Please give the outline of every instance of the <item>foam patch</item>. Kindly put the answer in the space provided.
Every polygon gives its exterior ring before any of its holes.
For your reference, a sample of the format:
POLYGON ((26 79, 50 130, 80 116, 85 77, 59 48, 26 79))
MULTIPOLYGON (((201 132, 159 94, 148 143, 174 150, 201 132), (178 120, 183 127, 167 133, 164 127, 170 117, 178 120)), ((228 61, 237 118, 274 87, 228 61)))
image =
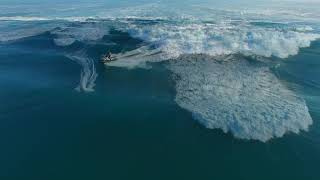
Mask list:
POLYGON ((302 130, 307 131, 309 126, 312 124, 312 119, 308 111, 305 101, 290 90, 277 79, 267 67, 250 62, 242 58, 230 58, 224 61, 214 59, 208 56, 202 55, 196 55, 192 56, 184 56, 174 61, 170 61, 169 69, 178 76, 176 83, 176 101, 179 106, 193 113, 194 118, 206 127, 212 129, 221 129, 225 132, 231 132, 236 138, 259 140, 265 142, 275 137, 281 137, 288 133, 298 133, 302 130))

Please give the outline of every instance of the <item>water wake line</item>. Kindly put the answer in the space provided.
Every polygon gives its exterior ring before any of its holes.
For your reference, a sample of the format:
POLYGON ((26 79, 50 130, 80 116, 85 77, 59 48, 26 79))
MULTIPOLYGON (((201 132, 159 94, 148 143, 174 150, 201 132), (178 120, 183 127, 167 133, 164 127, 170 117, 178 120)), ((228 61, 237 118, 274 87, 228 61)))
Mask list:
POLYGON ((74 61, 80 65, 82 67, 80 75, 80 81, 78 86, 76 89, 76 90, 86 92, 94 92, 95 82, 98 76, 93 59, 89 58, 84 52, 78 52, 72 55, 67 55, 68 58, 74 61))

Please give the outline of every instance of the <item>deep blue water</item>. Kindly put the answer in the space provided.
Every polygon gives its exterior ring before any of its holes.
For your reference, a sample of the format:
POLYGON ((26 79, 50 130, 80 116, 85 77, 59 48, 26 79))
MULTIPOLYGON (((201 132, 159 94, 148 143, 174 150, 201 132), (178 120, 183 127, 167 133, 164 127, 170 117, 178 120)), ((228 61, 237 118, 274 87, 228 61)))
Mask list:
MULTIPOLYGON (((0 173, 1 179, 151 179, 235 179, 280 179, 318 179, 320 175, 318 171, 319 153, 319 86, 320 80, 318 76, 320 63, 318 59, 320 46, 319 42, 315 42, 310 48, 303 49, 297 56, 290 57, 277 71, 279 77, 284 81, 295 84, 294 89, 305 96, 314 123, 308 131, 299 135, 289 134, 282 138, 264 142, 236 140, 231 134, 225 134, 218 130, 208 130, 194 121, 191 114, 177 106, 174 100, 175 90, 173 81, 169 71, 164 67, 165 63, 154 63, 152 69, 138 69, 128 70, 123 68, 105 67, 98 61, 100 47, 95 45, 88 47, 88 51, 96 61, 98 74, 95 92, 89 93, 79 92, 73 89, 78 83, 81 66, 61 55, 60 51, 66 51, 70 49, 61 49, 54 47, 48 33, 40 35, 28 38, 0 47, 1 70, 0 93, 2 102, 0 106, 1 112, 0 130, 1 154, 0 173)), ((118 36, 129 37, 121 32, 118 36)))
MULTIPOLYGON (((96 18, 91 17, 94 7, 82 15, 90 17, 85 20, 74 17, 67 19, 69 15, 75 15, 70 11, 55 19, 51 16, 42 16, 48 12, 35 13, 32 9, 25 14, 16 11, 17 6, 0 15, 0 55, 0 180, 40 180, 75 179, 79 180, 122 179, 194 179, 238 179, 245 180, 264 179, 319 180, 320 176, 318 165, 320 161, 320 56, 319 25, 312 21, 287 23, 281 22, 267 22, 261 17, 252 17, 248 22, 230 12, 221 11, 200 21, 185 17, 181 19, 151 18, 147 12, 144 18, 138 17, 96 18), (105 66, 99 58, 109 50, 119 60, 105 66), (221 23, 212 17, 224 19, 221 23)), ((193 12, 202 17, 203 10, 193 12)), ((144 9, 155 10, 153 5, 144 9)), ((114 2, 114 6, 122 5, 114 2)))

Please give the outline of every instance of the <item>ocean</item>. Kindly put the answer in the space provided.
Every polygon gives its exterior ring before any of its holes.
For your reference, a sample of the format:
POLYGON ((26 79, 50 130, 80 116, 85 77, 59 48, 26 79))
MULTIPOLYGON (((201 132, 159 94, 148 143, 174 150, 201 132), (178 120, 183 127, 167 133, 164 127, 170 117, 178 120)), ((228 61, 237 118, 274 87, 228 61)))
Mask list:
POLYGON ((86 180, 115 179, 239 179, 244 180, 269 179, 320 179, 320 172, 317 164, 320 160, 320 42, 319 1, 267 1, 234 0, 229 2, 196 0, 170 2, 165 0, 157 1, 76 1, 2 0, 0 4, 0 112, 0 180, 82 179, 86 180), (116 60, 105 64, 100 58, 109 51, 116 60))

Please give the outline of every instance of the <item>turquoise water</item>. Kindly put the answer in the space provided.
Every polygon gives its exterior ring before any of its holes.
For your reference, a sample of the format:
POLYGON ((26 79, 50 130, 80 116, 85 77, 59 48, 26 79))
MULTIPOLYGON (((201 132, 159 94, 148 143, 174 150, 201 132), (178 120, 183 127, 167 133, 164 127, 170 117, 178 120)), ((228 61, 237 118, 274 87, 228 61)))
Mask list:
MULTIPOLYGON (((146 11, 159 8, 155 4, 143 6, 132 13, 131 5, 124 2, 113 6, 127 6, 126 10, 117 14, 117 18, 92 14, 92 9, 76 14, 65 13, 22 14, 9 12, 0 14, 0 126, 0 179, 8 180, 19 179, 29 180, 46 179, 184 179, 319 179, 320 143, 320 77, 320 47, 318 23, 311 17, 302 20, 298 17, 273 15, 264 15, 258 18, 250 12, 239 18, 235 12, 219 10, 195 11, 177 19, 164 16, 177 17, 170 9, 171 14, 161 12, 153 17, 146 11), (119 60, 106 66, 100 62, 100 58, 109 49, 119 60), (188 16, 201 17, 201 21, 188 16)), ((30 11, 36 12, 31 5, 30 11)))

